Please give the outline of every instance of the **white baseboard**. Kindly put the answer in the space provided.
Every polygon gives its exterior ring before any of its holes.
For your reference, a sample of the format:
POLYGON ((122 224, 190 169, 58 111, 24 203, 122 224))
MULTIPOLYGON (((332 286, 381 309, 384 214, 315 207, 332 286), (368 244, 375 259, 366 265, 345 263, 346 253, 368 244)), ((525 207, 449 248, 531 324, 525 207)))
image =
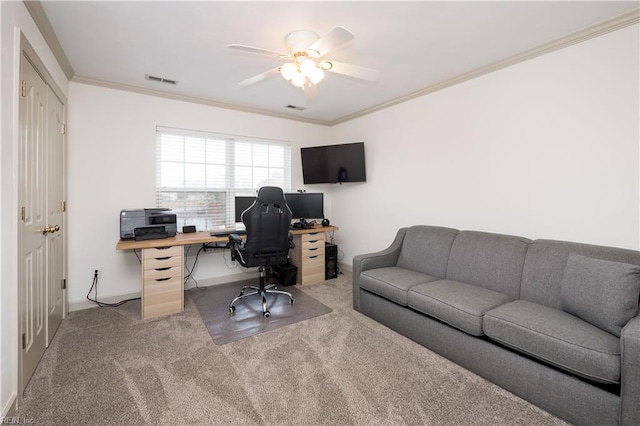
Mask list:
MULTIPOLYGON (((243 272, 243 273, 203 279, 198 279, 198 287, 205 287, 250 279, 258 279, 258 272, 243 272)), ((98 301, 105 303, 116 303, 128 299, 141 297, 141 292, 139 292, 118 295, 107 297, 101 297, 98 301)), ((95 303, 90 301, 86 300, 72 301, 69 302, 69 312, 77 311, 97 307, 99 306, 95 303)), ((196 286, 192 279, 185 284, 185 290, 188 290, 197 287, 196 286)))
POLYGON ((0 423, 5 423, 1 420, 14 417, 17 409, 17 404, 16 406, 17 399, 17 395, 14 391, 10 396, 8 401, 2 409, 2 413, 0 417, 0 423))
MULTIPOLYGON (((117 303, 123 300, 142 297, 140 292, 135 292, 137 293, 132 293, 112 296, 108 297, 101 297, 98 301, 105 303, 117 303)), ((69 301, 69 312, 72 312, 92 308, 99 306, 95 303, 85 299, 86 300, 74 301, 69 301)))
MULTIPOLYGON (((203 279, 198 279, 198 287, 208 287, 213 285, 217 285, 250 279, 258 279, 259 275, 257 271, 255 272, 244 272, 236 274, 223 276, 219 277, 215 277, 203 279)), ((190 279, 185 285, 185 291, 196 287, 195 283, 190 279)))
POLYGON ((353 264, 349 263, 338 262, 338 266, 340 271, 343 271, 351 273, 353 272, 352 265, 353 264))

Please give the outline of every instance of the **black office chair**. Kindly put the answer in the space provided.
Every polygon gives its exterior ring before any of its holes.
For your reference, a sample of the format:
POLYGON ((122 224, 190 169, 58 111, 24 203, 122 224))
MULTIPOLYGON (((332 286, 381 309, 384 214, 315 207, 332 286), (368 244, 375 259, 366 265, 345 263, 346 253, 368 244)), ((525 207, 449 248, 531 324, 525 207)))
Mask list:
POLYGON ((234 304, 238 301, 254 295, 262 296, 262 310, 265 318, 270 317, 266 298, 266 294, 280 294, 288 296, 290 305, 294 303, 294 298, 290 293, 278 290, 274 284, 265 285, 266 277, 271 273, 271 266, 286 264, 288 260, 288 250, 294 247, 293 238, 289 231, 292 214, 285 201, 284 194, 281 188, 267 186, 259 189, 255 202, 242 215, 242 220, 246 228, 246 240, 242 240, 239 235, 233 234, 229 236, 232 260, 237 260, 244 268, 259 266, 259 287, 251 286, 244 286, 239 296, 233 299, 229 306, 230 313, 234 313, 236 309, 234 304))

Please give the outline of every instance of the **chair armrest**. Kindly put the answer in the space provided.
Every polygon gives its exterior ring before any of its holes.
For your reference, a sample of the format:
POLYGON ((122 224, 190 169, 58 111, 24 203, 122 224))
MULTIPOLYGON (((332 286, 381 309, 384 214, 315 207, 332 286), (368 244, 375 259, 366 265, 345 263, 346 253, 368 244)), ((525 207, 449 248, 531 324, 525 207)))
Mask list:
POLYGON ((232 233, 228 236, 229 242, 227 246, 230 250, 231 261, 238 261, 242 266, 247 267, 247 265, 243 257, 242 250, 244 245, 244 241, 239 234, 232 233))
POLYGON ((353 261, 353 308, 360 311, 360 276, 361 272, 372 269, 395 266, 397 262, 405 235, 408 228, 401 228, 397 233, 395 239, 389 247, 382 251, 354 256, 353 261))
POLYGON ((233 233, 234 234, 230 234, 228 238, 231 243, 241 245, 242 243, 242 239, 239 234, 233 233))
POLYGON ((636 425, 640 424, 640 390, 640 314, 628 322, 622 331, 621 336, 621 402, 620 425, 636 425))

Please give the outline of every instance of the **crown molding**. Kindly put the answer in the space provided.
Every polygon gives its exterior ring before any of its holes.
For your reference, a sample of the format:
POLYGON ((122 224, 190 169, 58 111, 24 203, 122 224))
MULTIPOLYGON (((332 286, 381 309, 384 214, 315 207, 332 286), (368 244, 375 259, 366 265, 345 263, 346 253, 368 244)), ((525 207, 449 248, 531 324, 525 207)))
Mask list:
POLYGON ((341 118, 328 123, 331 127, 399 104, 461 83, 501 69, 550 53, 635 24, 640 23, 640 8, 625 13, 611 19, 583 29, 558 39, 509 57, 505 59, 471 71, 422 89, 407 95, 341 118))
POLYGON ((71 80, 75 74, 74 70, 57 38, 48 18, 40 1, 38 0, 23 0, 23 3, 31 16, 64 73, 68 80, 71 80))
POLYGON ((313 124, 328 126, 328 122, 321 120, 294 116, 286 114, 246 107, 225 103, 217 102, 209 99, 178 94, 157 90, 147 88, 139 86, 96 79, 75 75, 71 80, 73 82, 131 92, 185 102, 198 104, 225 109, 268 116, 313 124))

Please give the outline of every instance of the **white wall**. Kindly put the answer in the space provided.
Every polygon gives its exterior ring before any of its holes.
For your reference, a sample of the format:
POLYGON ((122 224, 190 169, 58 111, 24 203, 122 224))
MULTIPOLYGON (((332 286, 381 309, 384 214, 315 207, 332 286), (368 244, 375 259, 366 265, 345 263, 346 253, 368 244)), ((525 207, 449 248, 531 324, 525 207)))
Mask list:
POLYGON ((16 264, 17 256, 18 186, 17 182, 18 160, 18 106, 20 50, 20 31, 24 34, 64 95, 67 95, 68 83, 61 69, 22 2, 12 1, 0 1, 0 38, 1 42, 0 83, 0 188, 2 204, 0 211, 0 417, 4 417, 17 397, 18 351, 18 323, 17 306, 18 290, 16 264))
MULTIPOLYGON (((115 246, 119 238, 119 214, 121 209, 155 207, 155 130, 157 125, 289 141, 292 148, 292 189, 300 189, 302 181, 299 147, 330 142, 330 129, 322 126, 194 104, 123 91, 71 82, 69 92, 68 125, 68 227, 69 266, 68 283, 70 309, 81 308, 91 286, 92 268, 101 267, 103 276, 99 282, 99 296, 101 300, 106 297, 139 293, 141 276, 139 262, 132 252, 116 251, 115 246)), ((229 276, 247 272, 227 259, 227 263, 237 268, 227 268, 222 252, 201 255, 195 276, 198 280, 205 278, 220 282, 229 281, 229 276)), ((186 263, 191 266, 194 260, 191 256, 186 263)))
POLYGON ((531 238, 558 239, 640 249, 639 200, 639 29, 635 25, 342 124, 332 128, 334 142, 366 141, 367 183, 332 188, 333 221, 342 228, 336 236, 346 262, 350 263, 354 255, 382 249, 390 244, 398 228, 416 224, 424 224, 519 235, 531 238))

